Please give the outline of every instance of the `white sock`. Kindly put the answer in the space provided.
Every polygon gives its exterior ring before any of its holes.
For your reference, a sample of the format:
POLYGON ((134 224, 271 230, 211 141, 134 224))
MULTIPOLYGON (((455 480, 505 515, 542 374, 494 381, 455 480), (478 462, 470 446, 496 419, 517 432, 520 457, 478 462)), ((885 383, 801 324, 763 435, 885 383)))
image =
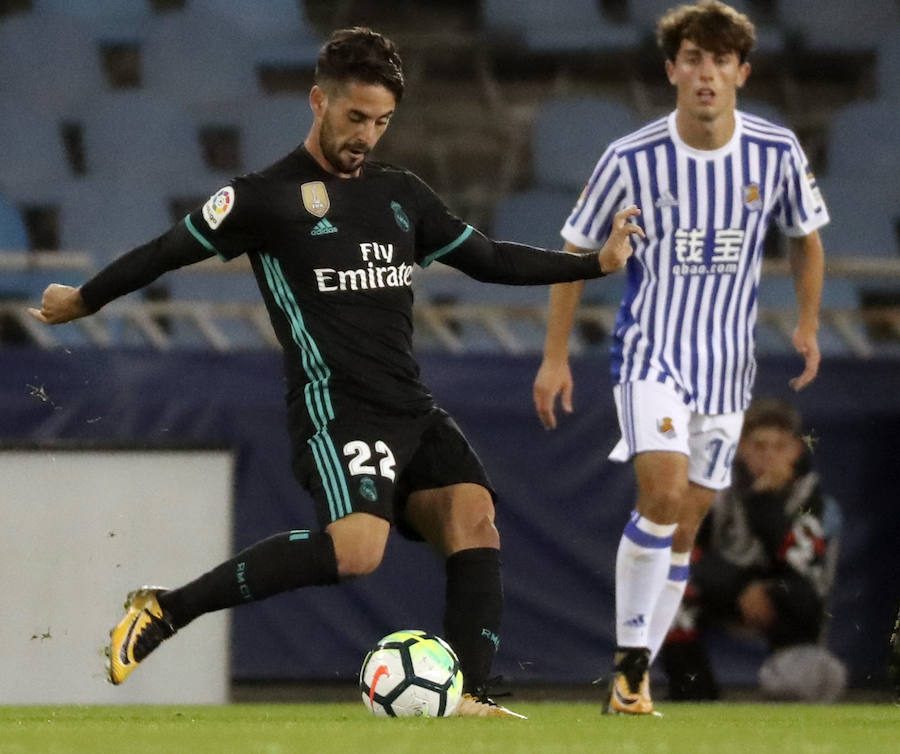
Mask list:
POLYGON ((649 647, 648 635, 651 617, 669 572, 672 537, 677 526, 655 524, 633 511, 620 540, 616 561, 616 639, 619 647, 649 647))
POLYGON ((671 563, 668 576, 651 616, 648 638, 648 646, 651 651, 651 662, 655 659, 671 626, 683 597, 688 581, 689 574, 690 552, 673 552, 671 554, 671 563))

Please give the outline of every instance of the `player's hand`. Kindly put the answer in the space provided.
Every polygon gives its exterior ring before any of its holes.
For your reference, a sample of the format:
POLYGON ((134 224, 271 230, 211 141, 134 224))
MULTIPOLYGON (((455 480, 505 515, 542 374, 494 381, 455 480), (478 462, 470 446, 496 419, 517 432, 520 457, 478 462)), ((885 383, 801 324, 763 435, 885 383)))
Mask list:
POLYGON ((554 362, 544 359, 536 376, 533 387, 533 399, 539 418, 546 429, 555 429, 557 425, 555 410, 557 396, 559 396, 562 410, 566 413, 572 413, 574 409, 572 404, 573 382, 568 361, 554 362))
POLYGON ((773 603, 769 596, 767 583, 760 581, 751 581, 738 596, 738 606, 743 622, 748 626, 758 631, 765 632, 773 625, 777 617, 773 603))
POLYGON ((40 309, 34 308, 28 308, 28 313, 45 324, 61 324, 82 317, 87 316, 89 312, 81 295, 80 289, 70 286, 58 284, 50 284, 43 293, 40 309))
POLYGON ((798 326, 793 333, 792 342, 795 349, 804 359, 805 363, 804 371, 797 377, 790 380, 789 385, 795 391, 801 390, 814 380, 818 373, 821 357, 815 331, 804 329, 798 326))
POLYGON ((630 221, 634 217, 640 215, 641 211, 637 206, 632 205, 615 214, 612 224, 612 230, 610 236, 598 253, 599 264, 604 273, 608 274, 616 271, 624 267, 633 250, 630 237, 635 234, 641 238, 646 238, 643 228, 630 221))

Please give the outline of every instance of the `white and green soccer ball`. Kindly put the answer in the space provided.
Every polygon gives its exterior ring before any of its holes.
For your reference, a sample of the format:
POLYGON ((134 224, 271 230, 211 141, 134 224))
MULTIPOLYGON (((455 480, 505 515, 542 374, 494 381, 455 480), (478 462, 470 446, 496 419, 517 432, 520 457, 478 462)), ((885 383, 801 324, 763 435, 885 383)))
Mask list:
POLYGON ((463 679, 456 654, 443 639, 420 630, 402 630, 390 634, 381 639, 365 658, 360 672, 359 683, 363 703, 375 715, 381 717, 438 717, 454 715, 462 693, 463 679))

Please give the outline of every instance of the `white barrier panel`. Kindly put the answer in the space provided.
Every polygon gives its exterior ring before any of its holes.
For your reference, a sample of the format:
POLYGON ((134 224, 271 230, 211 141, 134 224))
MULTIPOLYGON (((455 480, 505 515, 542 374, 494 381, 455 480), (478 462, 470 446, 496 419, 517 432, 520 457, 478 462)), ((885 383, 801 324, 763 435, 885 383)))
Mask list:
POLYGON ((201 617, 165 644, 120 687, 110 686, 105 678, 103 650, 111 627, 120 619, 125 595, 140 584, 182 585, 230 555, 234 463, 230 451, 0 450, 0 570, 3 586, 0 602, 0 704, 108 704, 113 703, 214 704, 228 701, 229 677, 228 657, 229 615, 227 611, 201 617))

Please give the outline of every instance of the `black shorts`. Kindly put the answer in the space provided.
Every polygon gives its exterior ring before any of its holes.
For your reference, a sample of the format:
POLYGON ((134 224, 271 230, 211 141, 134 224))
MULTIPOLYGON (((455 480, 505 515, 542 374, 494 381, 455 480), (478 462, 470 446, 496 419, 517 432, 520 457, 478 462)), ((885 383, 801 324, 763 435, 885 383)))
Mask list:
POLYGON ((436 407, 429 412, 415 418, 383 416, 344 410, 323 429, 309 436, 292 436, 294 451, 292 465, 295 476, 314 499, 318 521, 322 528, 353 512, 366 512, 388 520, 407 538, 421 538, 405 524, 404 512, 407 499, 412 492, 468 482, 483 486, 496 497, 482 463, 456 423, 444 410, 436 407))

